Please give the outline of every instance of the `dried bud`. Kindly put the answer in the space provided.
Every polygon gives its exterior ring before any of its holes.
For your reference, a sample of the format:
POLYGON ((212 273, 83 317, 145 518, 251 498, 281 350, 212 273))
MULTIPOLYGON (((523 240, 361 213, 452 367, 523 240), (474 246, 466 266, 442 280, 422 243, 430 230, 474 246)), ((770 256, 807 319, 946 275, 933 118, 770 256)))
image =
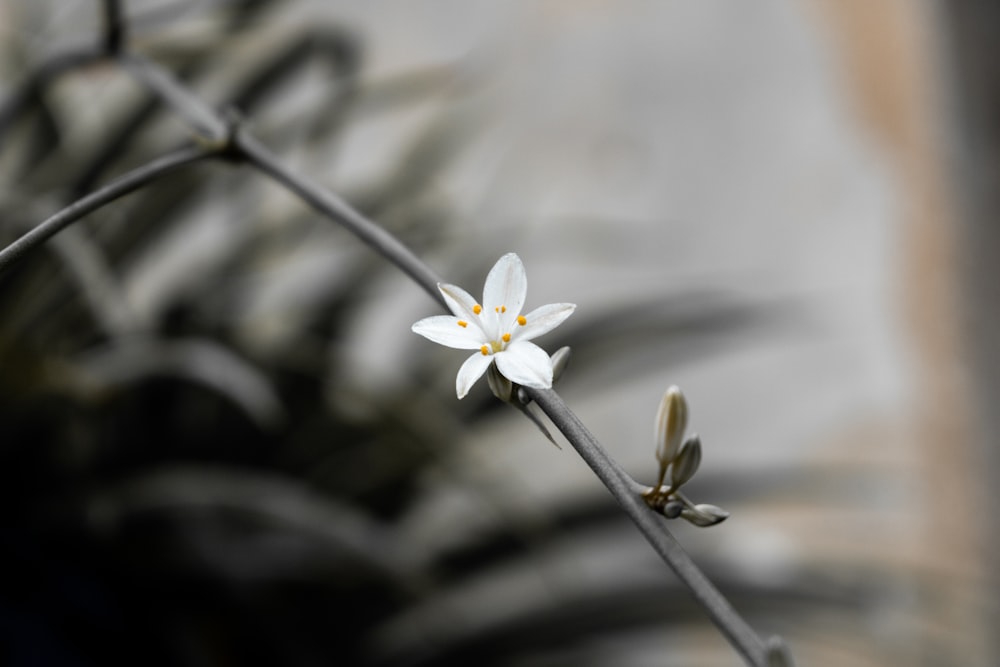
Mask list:
POLYGON ((571 354, 571 348, 565 345, 550 356, 553 375, 553 383, 559 380, 568 365, 571 354))
POLYGON ((682 518, 699 527, 707 527, 715 525, 725 520, 729 515, 729 513, 716 506, 708 504, 700 504, 690 508, 685 508, 681 514, 682 518))
POLYGON ((684 441, 671 467, 670 474, 672 489, 678 489, 693 477, 700 464, 702 456, 702 451, 700 439, 696 433, 684 441))
POLYGON ((501 374, 496 367, 495 363, 491 363, 487 370, 487 380, 490 388, 493 394, 503 402, 511 403, 514 392, 514 386, 512 382, 501 374))
POLYGON ((656 419, 656 439, 657 447, 656 456, 662 466, 669 464, 676 457, 682 443, 687 424, 688 413, 687 404, 683 394, 677 386, 671 386, 666 392, 661 402, 656 419))

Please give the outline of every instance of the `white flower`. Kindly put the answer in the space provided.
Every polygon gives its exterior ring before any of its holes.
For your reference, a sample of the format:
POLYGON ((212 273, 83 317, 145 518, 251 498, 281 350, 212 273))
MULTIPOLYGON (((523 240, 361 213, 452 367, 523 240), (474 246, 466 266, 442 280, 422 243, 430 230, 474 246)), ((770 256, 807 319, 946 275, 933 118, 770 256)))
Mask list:
POLYGON ((549 388, 552 384, 552 365, 548 354, 530 340, 552 330, 572 314, 576 304, 562 303, 542 306, 525 315, 521 315, 527 288, 526 272, 520 259, 515 253, 508 253, 499 259, 486 278, 481 305, 465 291, 454 285, 439 283, 438 287, 453 316, 433 316, 420 320, 412 326, 412 330, 434 342, 453 348, 477 350, 460 368, 455 382, 458 399, 462 399, 493 362, 503 376, 520 385, 537 388, 549 388))

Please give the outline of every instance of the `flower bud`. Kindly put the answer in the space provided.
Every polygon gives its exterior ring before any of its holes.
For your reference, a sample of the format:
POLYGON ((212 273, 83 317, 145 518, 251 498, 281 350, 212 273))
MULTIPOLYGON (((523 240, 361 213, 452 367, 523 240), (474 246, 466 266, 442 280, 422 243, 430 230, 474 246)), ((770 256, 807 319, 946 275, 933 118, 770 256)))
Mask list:
POLYGON ((661 511, 664 516, 669 519, 674 519, 681 515, 685 505, 679 501, 675 500, 671 500, 664 505, 661 511))
POLYGON ((656 456, 663 467, 674 460, 681 446, 685 429, 687 425, 688 412, 686 400, 680 389, 672 385, 666 392, 661 402, 656 418, 656 439, 657 447, 656 456))
POLYGON ((793 667, 793 661, 789 650, 783 639, 778 636, 770 636, 765 643, 765 647, 768 667, 793 667))
POLYGON ((553 383, 559 380, 568 365, 571 354, 571 348, 568 346, 564 346, 551 355, 551 359, 553 383))
POLYGON ((514 393, 514 385, 509 379, 502 375, 496 367, 496 363, 491 363, 487 370, 487 380, 490 388, 493 394, 502 401, 510 403, 514 393))
POLYGON ((685 508, 681 514, 682 518, 699 527, 707 527, 715 525, 725 520, 729 515, 729 513, 716 506, 708 504, 700 504, 690 508, 685 508))
POLYGON ((677 489, 691 479, 699 467, 702 456, 702 451, 700 439, 696 433, 684 441, 671 467, 670 475, 672 488, 677 489))

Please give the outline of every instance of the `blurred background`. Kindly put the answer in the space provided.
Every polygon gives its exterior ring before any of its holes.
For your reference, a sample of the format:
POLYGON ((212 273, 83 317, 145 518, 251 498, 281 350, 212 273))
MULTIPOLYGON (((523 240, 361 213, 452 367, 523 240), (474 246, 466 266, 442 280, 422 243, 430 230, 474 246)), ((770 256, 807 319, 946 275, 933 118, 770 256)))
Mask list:
MULTIPOLYGON (((568 343, 575 354, 558 390, 609 451, 640 481, 655 478, 653 417, 668 385, 683 387, 706 454, 688 495, 732 511, 729 521, 708 530, 670 523, 678 538, 760 634, 782 634, 800 665, 996 665, 996 524, 986 492, 998 477, 1000 370, 997 267, 999 11, 990 1, 794 0, 667 2, 136 0, 125 2, 129 48, 167 67, 214 107, 240 109, 251 131, 298 170, 328 186, 402 238, 446 278, 476 294, 498 256, 516 250, 528 267, 528 308, 560 300, 579 304, 573 318, 540 341, 550 352, 568 343)), ((740 661, 570 447, 554 447, 522 416, 493 399, 483 381, 460 403, 452 387, 463 353, 436 347, 408 330, 438 306, 394 268, 249 167, 219 162, 184 169, 91 215, 0 278, 0 660, 10 665, 466 665, 738 665, 740 661)), ((0 241, 5 245, 64 205, 191 138, 187 127, 111 62, 97 61, 61 72, 46 64, 100 43, 103 11, 96 0, 1 0, 0 13, 0 241)))

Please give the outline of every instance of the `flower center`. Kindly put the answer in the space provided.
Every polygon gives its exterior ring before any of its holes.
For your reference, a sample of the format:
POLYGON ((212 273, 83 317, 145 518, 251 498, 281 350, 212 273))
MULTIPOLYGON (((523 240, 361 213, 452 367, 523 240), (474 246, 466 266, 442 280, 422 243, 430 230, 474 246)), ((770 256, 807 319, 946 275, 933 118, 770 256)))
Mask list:
MULTIPOLYGON (((511 340, 511 333, 507 332, 502 334, 499 340, 492 340, 481 346, 480 351, 485 356, 498 353, 504 350, 506 346, 511 340)), ((519 315, 516 319, 517 324, 521 326, 526 325, 527 321, 525 316, 519 315)), ((481 314, 483 310, 481 304, 474 304, 473 309, 473 313, 477 315, 481 314)), ((498 314, 506 313, 507 309, 505 305, 501 305, 494 308, 495 312, 498 314)), ((468 322, 459 319, 458 326, 465 328, 468 326, 468 322)))
POLYGON ((490 341, 486 344, 481 346, 480 351, 485 356, 498 353, 505 349, 505 344, 510 341, 510 333, 505 333, 500 341, 490 341))

